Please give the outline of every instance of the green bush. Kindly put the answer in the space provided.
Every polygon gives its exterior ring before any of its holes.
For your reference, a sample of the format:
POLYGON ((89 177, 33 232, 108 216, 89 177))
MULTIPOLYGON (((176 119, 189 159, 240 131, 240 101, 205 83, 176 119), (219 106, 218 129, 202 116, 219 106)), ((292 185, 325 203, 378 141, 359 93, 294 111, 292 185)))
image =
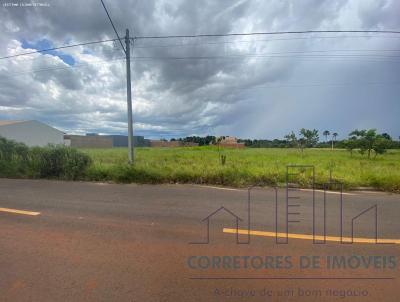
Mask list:
POLYGON ((14 160, 26 162, 28 158, 29 149, 25 144, 19 143, 0 137, 0 161, 14 161, 14 160))
POLYGON ((86 154, 70 147, 58 146, 38 147, 30 148, 23 144, 8 140, 4 138, 0 137, 0 176, 7 177, 23 177, 46 178, 55 178, 69 180, 75 180, 84 178, 86 172, 92 161, 90 157, 86 154))
POLYGON ((30 160, 30 169, 33 173, 33 176, 43 178, 56 178, 70 180, 76 180, 84 177, 86 171, 91 162, 90 156, 72 148, 61 146, 50 146, 45 148, 36 147, 31 149, 30 160))
POLYGON ((5 177, 9 176, 18 177, 22 176, 26 174, 26 168, 28 163, 29 149, 26 145, 12 141, 6 139, 0 136, 0 176, 5 177))

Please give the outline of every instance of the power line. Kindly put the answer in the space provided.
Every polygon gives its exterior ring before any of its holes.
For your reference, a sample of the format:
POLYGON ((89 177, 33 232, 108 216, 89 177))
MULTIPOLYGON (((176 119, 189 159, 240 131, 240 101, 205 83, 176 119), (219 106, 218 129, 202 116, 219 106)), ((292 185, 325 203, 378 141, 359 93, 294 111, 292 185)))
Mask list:
POLYGON ((210 56, 194 56, 172 57, 143 56, 136 56, 131 59, 136 60, 174 60, 196 60, 229 59, 237 59, 246 58, 263 59, 286 58, 313 59, 311 60, 320 59, 347 59, 357 58, 362 61, 377 62, 388 62, 399 63, 400 61, 384 60, 385 59, 395 58, 399 58, 400 56, 380 56, 346 55, 301 55, 303 56, 295 55, 269 55, 245 54, 239 55, 232 55, 210 56), (374 59, 376 60, 368 60, 368 58, 374 59))
POLYGON ((155 36, 138 36, 134 39, 157 39, 180 38, 189 38, 210 37, 217 37, 240 36, 244 36, 267 35, 274 35, 297 34, 302 34, 325 33, 366 33, 389 34, 400 34, 400 31, 382 30, 308 30, 304 31, 287 31, 265 32, 238 33, 216 34, 207 34, 185 35, 177 35, 155 36))
POLYGON ((125 47, 124 47, 120 37, 116 29, 112 20, 104 3, 103 0, 100 0, 105 11, 111 24, 116 35, 118 39, 118 41, 119 41, 124 52, 126 53, 125 47))
MULTIPOLYGON (((247 57, 254 58, 289 58, 316 59, 334 59, 351 58, 356 57, 362 55, 347 55, 311 56, 286 56, 266 55, 247 54, 243 55, 214 56, 188 57, 141 57, 139 56, 131 58, 134 60, 171 60, 202 59, 231 59, 247 57)), ((88 64, 103 64, 109 62, 125 60, 125 56, 112 59, 108 60, 99 60, 83 64, 76 64, 72 66, 63 66, 35 69, 27 71, 9 74, 2 76, 5 77, 12 77, 16 76, 49 71, 60 70, 65 70, 92 66, 88 64)), ((396 61, 380 60, 380 59, 391 58, 383 56, 375 58, 379 59, 373 62, 393 62, 400 63, 400 61, 396 61)), ((396 58, 400 57, 400 56, 391 56, 396 58)))
MULTIPOLYGON (((312 60, 319 59, 337 59, 350 58, 357 57, 357 55, 351 56, 347 55, 343 55, 315 56, 289 56, 267 55, 260 55, 246 54, 244 55, 213 56, 189 57, 141 57, 139 56, 131 58, 134 60, 190 60, 213 59, 238 59, 247 57, 252 58, 273 58, 298 58, 312 60)), ((9 74, 2 76, 5 77, 13 77, 21 75, 51 71, 58 70, 66 70, 84 67, 90 67, 89 63, 90 64, 103 64, 109 62, 125 60, 125 57, 118 57, 118 58, 107 60, 100 60, 87 63, 83 64, 76 64, 72 66, 63 66, 35 69, 27 71, 9 74)), ((387 57, 375 57, 379 59, 371 62, 389 62, 400 63, 400 61, 396 61, 380 60, 387 57)), ((372 61, 370 60, 362 60, 363 61, 372 61)), ((392 56, 396 58, 400 56, 392 56)))
MULTIPOLYGON (((337 31, 332 30, 324 31, 314 31, 297 31, 275 32, 264 32, 242 33, 220 34, 211 34, 189 35, 178 35, 156 36, 137 36, 131 39, 157 39, 180 38, 188 38, 211 37, 217 37, 240 36, 267 35, 274 35, 297 34, 327 33, 374 33, 383 34, 387 33, 394 34, 400 34, 400 31, 355 31, 357 30, 337 31)), ((116 31, 111 19, 110 21, 116 34, 118 38, 114 39, 103 40, 88 42, 80 43, 45 49, 13 55, 8 56, 0 57, 0 60, 33 54, 56 50, 88 45, 103 43, 108 42, 112 42, 118 40, 123 48, 125 53, 125 49, 119 36, 116 31)), ((234 43, 240 41, 224 41, 218 43, 234 43)), ((308 37, 306 38, 290 38, 293 39, 307 39, 313 37, 308 37)), ((314 37, 317 38, 337 38, 335 37, 314 37)), ((109 17, 108 11, 106 9, 107 16, 109 17)), ((217 43, 219 42, 211 42, 209 44, 217 43)), ((136 48, 146 48, 139 46, 136 48)), ((102 4, 104 5, 103 1, 101 0, 102 4)), ((180 44, 175 46, 181 46, 180 44)), ((251 41, 245 41, 248 42, 253 42, 251 41)))
MULTIPOLYGON (((272 52, 268 54, 288 54, 292 53, 296 54, 301 53, 319 53, 338 52, 400 52, 400 49, 335 49, 329 50, 311 50, 297 51, 277 52, 272 52)), ((369 55, 366 56, 376 56, 373 54, 369 55)))
MULTIPOLYGON (((42 58, 38 57, 28 57, 24 59, 23 62, 34 61, 42 58)), ((65 55, 66 54, 55 54, 50 56, 61 59, 62 60, 65 62, 63 58, 61 57, 65 55)), ((114 49, 109 53, 113 55, 114 54, 117 52, 117 49, 114 49)), ((10 61, 2 60, 4 61, 0 61, 0 64, 6 64, 10 61)), ((12 61, 17 63, 19 62, 17 61, 12 61)), ((119 52, 119 47, 118 50, 119 52)))
POLYGON ((0 57, 0 60, 12 58, 22 56, 28 55, 45 52, 50 51, 75 47, 80 46, 84 46, 89 45, 102 43, 115 41, 117 39, 110 39, 106 40, 103 40, 88 42, 74 44, 57 47, 50 48, 46 49, 38 50, 30 52, 22 53, 19 54, 2 57, 0 57))
MULTIPOLYGON (((3 75, 0 78, 5 77, 13 77, 21 75, 44 72, 58 70, 66 70, 85 67, 91 67, 91 65, 87 64, 75 64, 77 65, 69 66, 62 66, 43 68, 20 72, 3 75)), ((89 63, 91 64, 95 64, 95 65, 99 64, 103 65, 106 63, 116 61, 120 61, 125 60, 125 57, 121 57, 117 58, 108 60, 99 60, 91 62, 89 63)))
MULTIPOLYGON (((388 58, 393 57, 398 57, 398 55, 386 55, 374 54, 377 53, 382 52, 386 53, 395 52, 400 52, 400 49, 334 49, 330 50, 329 49, 325 50, 298 50, 294 51, 276 52, 272 52, 257 54, 243 54, 246 55, 269 55, 292 54, 296 54, 319 53, 340 53, 335 55, 350 56, 365 56, 378 57, 376 56, 388 58), (355 54, 358 52, 362 52, 373 53, 371 54, 355 54), (341 52, 350 53, 352 54, 340 54, 341 52)), ((238 55, 244 55, 239 53, 238 55)))
POLYGON ((268 39, 260 39, 244 40, 222 41, 207 42, 193 43, 166 44, 153 45, 149 45, 135 46, 135 49, 140 48, 159 48, 176 47, 174 46, 180 47, 206 45, 232 44, 239 43, 248 43, 261 42, 284 41, 303 40, 312 38, 315 39, 327 39, 356 38, 375 38, 396 39, 400 39, 400 36, 393 36, 371 35, 345 36, 341 36, 321 36, 299 37, 284 38, 268 39))
MULTIPOLYGON (((321 55, 310 55, 306 56, 288 55, 282 55, 286 54, 309 53, 306 51, 290 51, 288 52, 275 52, 260 54, 240 54, 234 55, 212 56, 200 56, 178 57, 168 57, 146 56, 138 56, 131 58, 134 60, 191 60, 214 59, 224 59, 257 58, 290 58, 313 59, 328 59, 359 58, 372 58, 379 59, 373 62, 395 62, 399 63, 400 61, 392 61, 384 60, 382 59, 399 58, 400 56, 397 55, 393 56, 376 55, 352 54, 321 55)), ((76 64, 72 66, 61 66, 37 69, 5 75, 5 77, 12 77, 20 75, 57 70, 65 70, 83 67, 90 67, 90 64, 94 64, 110 62, 114 61, 125 60, 125 57, 117 57, 117 58, 106 60, 98 60, 82 64, 76 64)), ((308 51, 311 52, 326 52, 324 51, 308 51)), ((387 50, 390 51, 400 51, 400 50, 387 50)), ((371 52, 376 50, 367 50, 371 52)))
MULTIPOLYGON (((376 52, 383 52, 387 53, 394 52, 400 52, 400 49, 335 49, 329 50, 313 50, 278 52, 273 52, 261 54, 247 54, 227 55, 230 56, 264 56, 271 55, 294 54, 320 53, 339 52, 376 52)), ((206 57, 137 57, 135 58, 146 59, 199 59, 216 58, 221 56, 208 56, 206 57)), ((352 57, 360 56, 375 57, 390 58, 399 56, 391 56, 375 54, 366 55, 362 54, 350 54, 346 55, 342 54, 341 53, 333 56, 354 56, 352 57)), ((25 55, 40 52, 44 52, 50 50, 63 48, 68 47, 74 47, 75 45, 71 45, 69 46, 65 46, 49 49, 32 52, 26 53, 21 54, 12 56, 12 57, 25 55)), ((114 41, 117 39, 113 39, 111 40, 106 40, 94 42, 82 43, 76 45, 89 44, 105 42, 114 41)), ((137 46, 134 48, 144 48, 159 47, 159 46, 137 46)), ((171 45, 164 45, 168 47, 173 46, 186 46, 183 44, 175 44, 171 45)), ((193 45, 202 45, 200 44, 190 44, 193 45)), ((3 58, 8 58, 7 56, 3 58)), ((30 60, 37 59, 34 58, 30 60)))

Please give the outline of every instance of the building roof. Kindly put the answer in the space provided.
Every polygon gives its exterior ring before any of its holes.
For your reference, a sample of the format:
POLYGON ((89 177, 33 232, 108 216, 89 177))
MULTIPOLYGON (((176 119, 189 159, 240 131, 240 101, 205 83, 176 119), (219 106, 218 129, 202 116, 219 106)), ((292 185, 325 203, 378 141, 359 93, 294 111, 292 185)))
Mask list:
POLYGON ((0 120, 0 127, 3 126, 15 125, 18 124, 30 122, 33 123, 38 123, 45 126, 56 130, 63 133, 64 135, 64 132, 60 130, 42 122, 35 120, 0 120))
POLYGON ((26 122, 26 120, 0 120, 0 126, 10 125, 15 124, 26 122))

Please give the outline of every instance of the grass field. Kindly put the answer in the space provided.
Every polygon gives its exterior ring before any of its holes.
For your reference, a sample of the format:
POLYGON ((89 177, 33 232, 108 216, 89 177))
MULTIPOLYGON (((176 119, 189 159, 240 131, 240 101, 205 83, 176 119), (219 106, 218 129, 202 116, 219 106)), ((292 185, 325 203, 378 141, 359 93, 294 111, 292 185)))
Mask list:
MULTIPOLYGON (((135 166, 131 167, 127 165, 127 149, 123 148, 105 149, 87 149, 82 151, 89 154, 94 162, 87 174, 88 179, 103 181, 132 182, 143 183, 188 183, 222 185, 241 187, 255 184, 268 185, 284 184, 285 178, 286 166, 290 164, 305 165, 314 165, 316 172, 316 182, 321 183, 328 181, 331 167, 333 179, 344 183, 346 190, 358 187, 372 187, 376 189, 395 192, 400 192, 400 150, 390 150, 386 154, 370 159, 355 152, 352 157, 346 150, 310 149, 305 150, 303 155, 297 149, 225 149, 220 152, 226 156, 226 164, 221 166, 217 147, 194 147, 192 148, 135 148, 135 166)), ((310 185, 309 177, 305 174, 299 175, 297 181, 306 187, 310 185)))

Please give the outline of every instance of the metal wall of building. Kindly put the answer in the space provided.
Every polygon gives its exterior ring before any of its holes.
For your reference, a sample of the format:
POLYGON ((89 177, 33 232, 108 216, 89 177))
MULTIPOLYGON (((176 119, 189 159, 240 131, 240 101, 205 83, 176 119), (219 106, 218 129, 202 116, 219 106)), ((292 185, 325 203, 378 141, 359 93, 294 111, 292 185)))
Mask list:
MULTIPOLYGON (((64 138, 65 145, 77 148, 103 148, 124 147, 128 147, 128 137, 121 135, 88 135, 84 136, 78 135, 65 135, 64 138)), ((134 147, 144 147, 149 146, 149 141, 142 136, 134 136, 134 147)))
MULTIPOLYGON (((113 147, 128 147, 128 137, 123 135, 110 135, 106 137, 111 137, 113 141, 113 147)), ((146 139, 142 136, 133 136, 133 142, 135 147, 147 147, 150 145, 149 140, 146 139)))
POLYGON ((68 142, 69 146, 77 148, 112 148, 113 146, 113 142, 111 137, 103 136, 90 136, 70 135, 65 135, 64 138, 66 142, 68 142))
POLYGON ((0 136, 14 141, 23 143, 29 146, 45 146, 51 144, 55 145, 64 144, 64 138, 63 140, 64 133, 61 131, 45 124, 37 121, 31 120, 33 121, 24 121, 0 125, 0 136))

